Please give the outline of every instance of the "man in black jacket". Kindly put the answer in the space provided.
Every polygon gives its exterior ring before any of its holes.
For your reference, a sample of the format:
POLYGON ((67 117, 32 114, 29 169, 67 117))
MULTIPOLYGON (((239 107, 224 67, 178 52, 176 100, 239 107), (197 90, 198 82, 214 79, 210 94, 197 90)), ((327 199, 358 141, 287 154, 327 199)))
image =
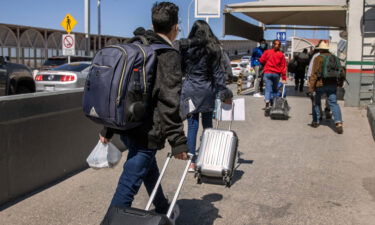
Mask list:
POLYGON ((305 78, 306 68, 309 64, 309 56, 307 53, 307 49, 304 49, 303 52, 299 53, 296 57, 297 65, 295 75, 295 89, 297 92, 298 88, 300 92, 303 92, 304 82, 305 78))
MULTIPOLYGON (((143 181, 149 195, 150 195, 159 175, 159 170, 156 162, 155 155, 157 150, 164 148, 165 141, 167 138, 172 148, 172 154, 176 158, 184 160, 188 159, 187 152, 186 137, 183 130, 183 124, 179 112, 180 95, 182 82, 181 61, 178 51, 171 49, 165 49, 157 52, 157 67, 155 77, 155 82, 152 93, 151 115, 147 118, 141 126, 131 130, 123 131, 119 131, 108 128, 104 128, 100 133, 100 140, 104 143, 108 142, 114 133, 119 133, 122 140, 129 150, 128 157, 124 165, 124 169, 120 177, 117 188, 110 206, 126 206, 129 208, 143 181)), ((178 33, 178 8, 175 4, 167 2, 155 3, 152 9, 152 20, 154 31, 146 31, 144 35, 151 44, 165 44, 171 46, 178 33)), ((157 213, 165 214, 168 210, 169 204, 163 193, 162 188, 160 187, 153 202, 157 213)))

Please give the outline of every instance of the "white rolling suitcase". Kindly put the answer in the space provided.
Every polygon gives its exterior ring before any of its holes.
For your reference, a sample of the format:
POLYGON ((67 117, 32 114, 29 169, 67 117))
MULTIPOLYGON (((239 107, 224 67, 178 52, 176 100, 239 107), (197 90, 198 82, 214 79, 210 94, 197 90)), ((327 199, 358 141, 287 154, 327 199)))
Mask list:
MULTIPOLYGON (((205 129, 202 135, 201 142, 198 155, 196 171, 197 183, 200 184, 205 180, 216 181, 226 185, 227 188, 231 186, 232 177, 234 173, 234 166, 237 153, 238 144, 238 140, 237 136, 235 132, 231 130, 231 126, 233 119, 233 112, 232 114, 232 120, 230 121, 229 130, 222 129, 218 129, 220 117, 217 120, 216 128, 211 128, 205 129)), ((234 104, 232 106, 234 109, 234 104)))

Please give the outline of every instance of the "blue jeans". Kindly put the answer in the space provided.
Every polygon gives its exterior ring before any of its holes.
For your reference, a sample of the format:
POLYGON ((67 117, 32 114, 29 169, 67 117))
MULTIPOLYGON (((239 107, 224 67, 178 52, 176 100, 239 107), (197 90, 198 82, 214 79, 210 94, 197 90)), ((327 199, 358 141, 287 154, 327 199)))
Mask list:
POLYGON ((326 86, 320 87, 316 89, 316 93, 315 100, 312 111, 313 113, 313 122, 319 122, 321 105, 321 96, 326 93, 328 103, 332 112, 335 123, 340 122, 342 122, 342 117, 340 107, 337 102, 336 94, 337 90, 337 86, 335 85, 329 85, 331 86, 326 86))
MULTIPOLYGON (((159 171, 155 156, 157 150, 137 147, 130 139, 122 135, 121 139, 128 148, 129 152, 128 153, 127 160, 124 164, 122 173, 119 179, 117 188, 110 205, 113 206, 120 206, 131 207, 134 197, 138 192, 143 181, 149 195, 150 196, 159 176, 159 171)), ((165 197, 162 188, 160 186, 153 202, 156 212, 165 214, 167 212, 169 205, 168 201, 165 197)))
POLYGON ((268 74, 264 74, 266 86, 265 93, 265 99, 266 103, 270 102, 272 100, 277 97, 278 89, 278 84, 280 79, 280 75, 279 74, 275 74, 267 73, 268 74))
MULTIPOLYGON (((192 162, 196 162, 196 153, 195 155, 196 149, 196 140, 199 127, 199 113, 191 114, 188 118, 188 133, 187 138, 188 152, 193 155, 192 162)), ((201 113, 202 115, 202 124, 204 129, 208 128, 212 128, 212 112, 204 112, 206 113, 201 113)))

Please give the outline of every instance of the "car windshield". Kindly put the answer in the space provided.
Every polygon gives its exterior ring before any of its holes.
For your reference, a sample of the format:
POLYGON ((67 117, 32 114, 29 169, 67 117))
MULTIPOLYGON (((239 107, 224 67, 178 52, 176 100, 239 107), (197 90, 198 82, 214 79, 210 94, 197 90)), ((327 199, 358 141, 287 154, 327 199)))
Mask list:
POLYGON ((76 63, 72 64, 65 64, 61 66, 57 67, 51 70, 60 71, 69 71, 80 72, 85 69, 89 66, 91 65, 87 63, 76 63))
POLYGON ((47 59, 44 63, 43 65, 46 66, 56 66, 61 65, 67 62, 65 61, 68 59, 61 58, 58 58, 54 59, 47 59))
POLYGON ((246 56, 242 57, 242 59, 250 59, 250 57, 249 56, 246 56))
POLYGON ((231 64, 231 67, 237 67, 239 65, 237 64, 231 64))

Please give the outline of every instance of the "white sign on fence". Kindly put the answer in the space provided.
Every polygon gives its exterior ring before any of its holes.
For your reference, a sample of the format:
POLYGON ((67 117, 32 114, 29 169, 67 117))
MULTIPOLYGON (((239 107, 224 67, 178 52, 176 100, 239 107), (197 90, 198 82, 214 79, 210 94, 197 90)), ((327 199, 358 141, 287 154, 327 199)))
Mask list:
POLYGON ((222 121, 229 121, 233 119, 235 121, 244 121, 245 119, 245 102, 244 98, 239 98, 237 99, 233 99, 233 104, 225 104, 223 103, 219 100, 217 100, 216 105, 216 113, 215 118, 219 119, 222 121))
POLYGON ((195 17, 198 18, 220 18, 221 13, 221 0, 195 0, 195 17))
POLYGON ((63 35, 62 36, 62 47, 63 55, 66 56, 71 56, 75 55, 75 35, 71 34, 65 34, 63 35))

